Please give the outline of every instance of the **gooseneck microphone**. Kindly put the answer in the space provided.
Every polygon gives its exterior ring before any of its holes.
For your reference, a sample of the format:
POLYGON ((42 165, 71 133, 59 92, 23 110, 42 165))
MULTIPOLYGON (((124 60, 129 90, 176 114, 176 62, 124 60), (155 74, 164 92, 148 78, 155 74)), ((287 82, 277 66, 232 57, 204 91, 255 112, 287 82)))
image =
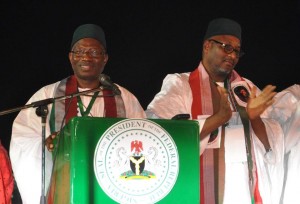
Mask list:
POLYGON ((118 86, 111 81, 110 77, 104 74, 100 74, 100 75, 99 79, 101 84, 110 88, 113 90, 114 94, 119 95, 121 95, 121 91, 119 90, 118 86))

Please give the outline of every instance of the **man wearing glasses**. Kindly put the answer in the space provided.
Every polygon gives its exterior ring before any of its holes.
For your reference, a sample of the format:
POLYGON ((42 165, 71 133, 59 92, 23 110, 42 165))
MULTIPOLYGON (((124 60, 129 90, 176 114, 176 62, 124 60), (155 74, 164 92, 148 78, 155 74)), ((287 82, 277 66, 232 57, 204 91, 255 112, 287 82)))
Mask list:
POLYGON ((249 80, 240 76, 234 69, 239 60, 244 54, 241 48, 241 27, 237 22, 226 18, 218 18, 210 22, 204 38, 202 52, 202 60, 197 68, 193 72, 170 74, 165 77, 161 90, 147 107, 146 116, 156 118, 170 118, 179 114, 190 114, 192 119, 199 121, 200 129, 200 204, 207 204, 241 204, 261 203, 268 204, 278 203, 282 178, 282 171, 272 171, 272 176, 276 175, 278 180, 274 181, 276 186, 271 188, 272 183, 268 176, 274 165, 282 162, 282 146, 278 145, 282 140, 282 131, 278 123, 265 118, 261 115, 267 107, 273 103, 275 86, 268 85, 261 91, 249 80), (243 89, 243 94, 236 95, 243 89))
MULTIPOLYGON (((69 58, 74 74, 62 80, 42 88, 34 94, 28 102, 28 104, 45 99, 65 96, 94 89, 107 84, 107 77, 104 85, 101 79, 101 75, 108 60, 107 47, 104 33, 101 27, 93 24, 85 24, 78 27, 74 32, 71 44, 71 49, 69 54, 69 58)), ((46 143, 49 151, 53 150, 53 140, 58 132, 72 117, 79 116, 104 117, 145 118, 145 113, 139 102, 133 94, 126 89, 118 85, 109 82, 111 87, 93 93, 91 92, 83 95, 77 96, 48 105, 49 113, 47 118, 46 133, 47 138, 46 143)), ((42 141, 41 137, 42 133, 41 122, 41 118, 37 116, 34 109, 24 109, 17 116, 13 124, 10 148, 10 154, 14 173, 19 190, 22 198, 23 204, 36 204, 40 203, 41 189, 41 163, 42 141)), ((46 167, 45 172, 46 190, 49 184, 52 166, 52 157, 50 152, 46 151, 45 159, 46 167)))

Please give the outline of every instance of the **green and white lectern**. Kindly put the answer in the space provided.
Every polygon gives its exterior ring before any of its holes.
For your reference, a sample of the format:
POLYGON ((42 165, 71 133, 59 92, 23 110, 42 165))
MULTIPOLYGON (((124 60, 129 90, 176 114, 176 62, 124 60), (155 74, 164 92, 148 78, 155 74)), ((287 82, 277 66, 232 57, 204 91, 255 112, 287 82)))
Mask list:
POLYGON ((53 171, 47 199, 48 203, 63 204, 71 203, 76 204, 113 204, 117 203, 142 204, 150 203, 169 204, 193 203, 198 204, 200 200, 199 173, 199 122, 187 120, 137 119, 81 117, 74 117, 63 129, 57 139, 53 171))

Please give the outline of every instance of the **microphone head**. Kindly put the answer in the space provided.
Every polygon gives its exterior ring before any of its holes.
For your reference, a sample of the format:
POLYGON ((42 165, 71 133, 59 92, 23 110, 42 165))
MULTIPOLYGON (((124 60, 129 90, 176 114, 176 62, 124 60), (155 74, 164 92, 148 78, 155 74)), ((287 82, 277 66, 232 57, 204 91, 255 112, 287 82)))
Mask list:
POLYGON ((99 79, 102 85, 112 86, 111 85, 110 81, 111 83, 110 78, 110 77, 104 74, 100 74, 99 79))
POLYGON ((119 86, 117 86, 111 81, 110 77, 104 74, 100 74, 99 78, 100 82, 103 86, 107 86, 107 87, 111 88, 116 95, 120 95, 121 93, 121 92, 118 87, 119 86))

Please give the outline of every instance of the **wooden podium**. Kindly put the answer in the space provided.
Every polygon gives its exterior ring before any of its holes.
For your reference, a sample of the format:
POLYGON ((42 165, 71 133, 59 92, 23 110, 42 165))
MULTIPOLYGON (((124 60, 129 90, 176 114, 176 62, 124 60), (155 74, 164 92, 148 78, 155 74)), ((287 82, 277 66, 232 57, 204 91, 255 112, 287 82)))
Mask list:
POLYGON ((68 203, 81 204, 101 203, 105 204, 126 203, 147 203, 174 204, 178 203, 199 204, 200 200, 199 173, 199 126, 197 121, 183 120, 142 119, 75 117, 66 125, 57 138, 53 171, 47 199, 48 203, 64 204, 68 203))

